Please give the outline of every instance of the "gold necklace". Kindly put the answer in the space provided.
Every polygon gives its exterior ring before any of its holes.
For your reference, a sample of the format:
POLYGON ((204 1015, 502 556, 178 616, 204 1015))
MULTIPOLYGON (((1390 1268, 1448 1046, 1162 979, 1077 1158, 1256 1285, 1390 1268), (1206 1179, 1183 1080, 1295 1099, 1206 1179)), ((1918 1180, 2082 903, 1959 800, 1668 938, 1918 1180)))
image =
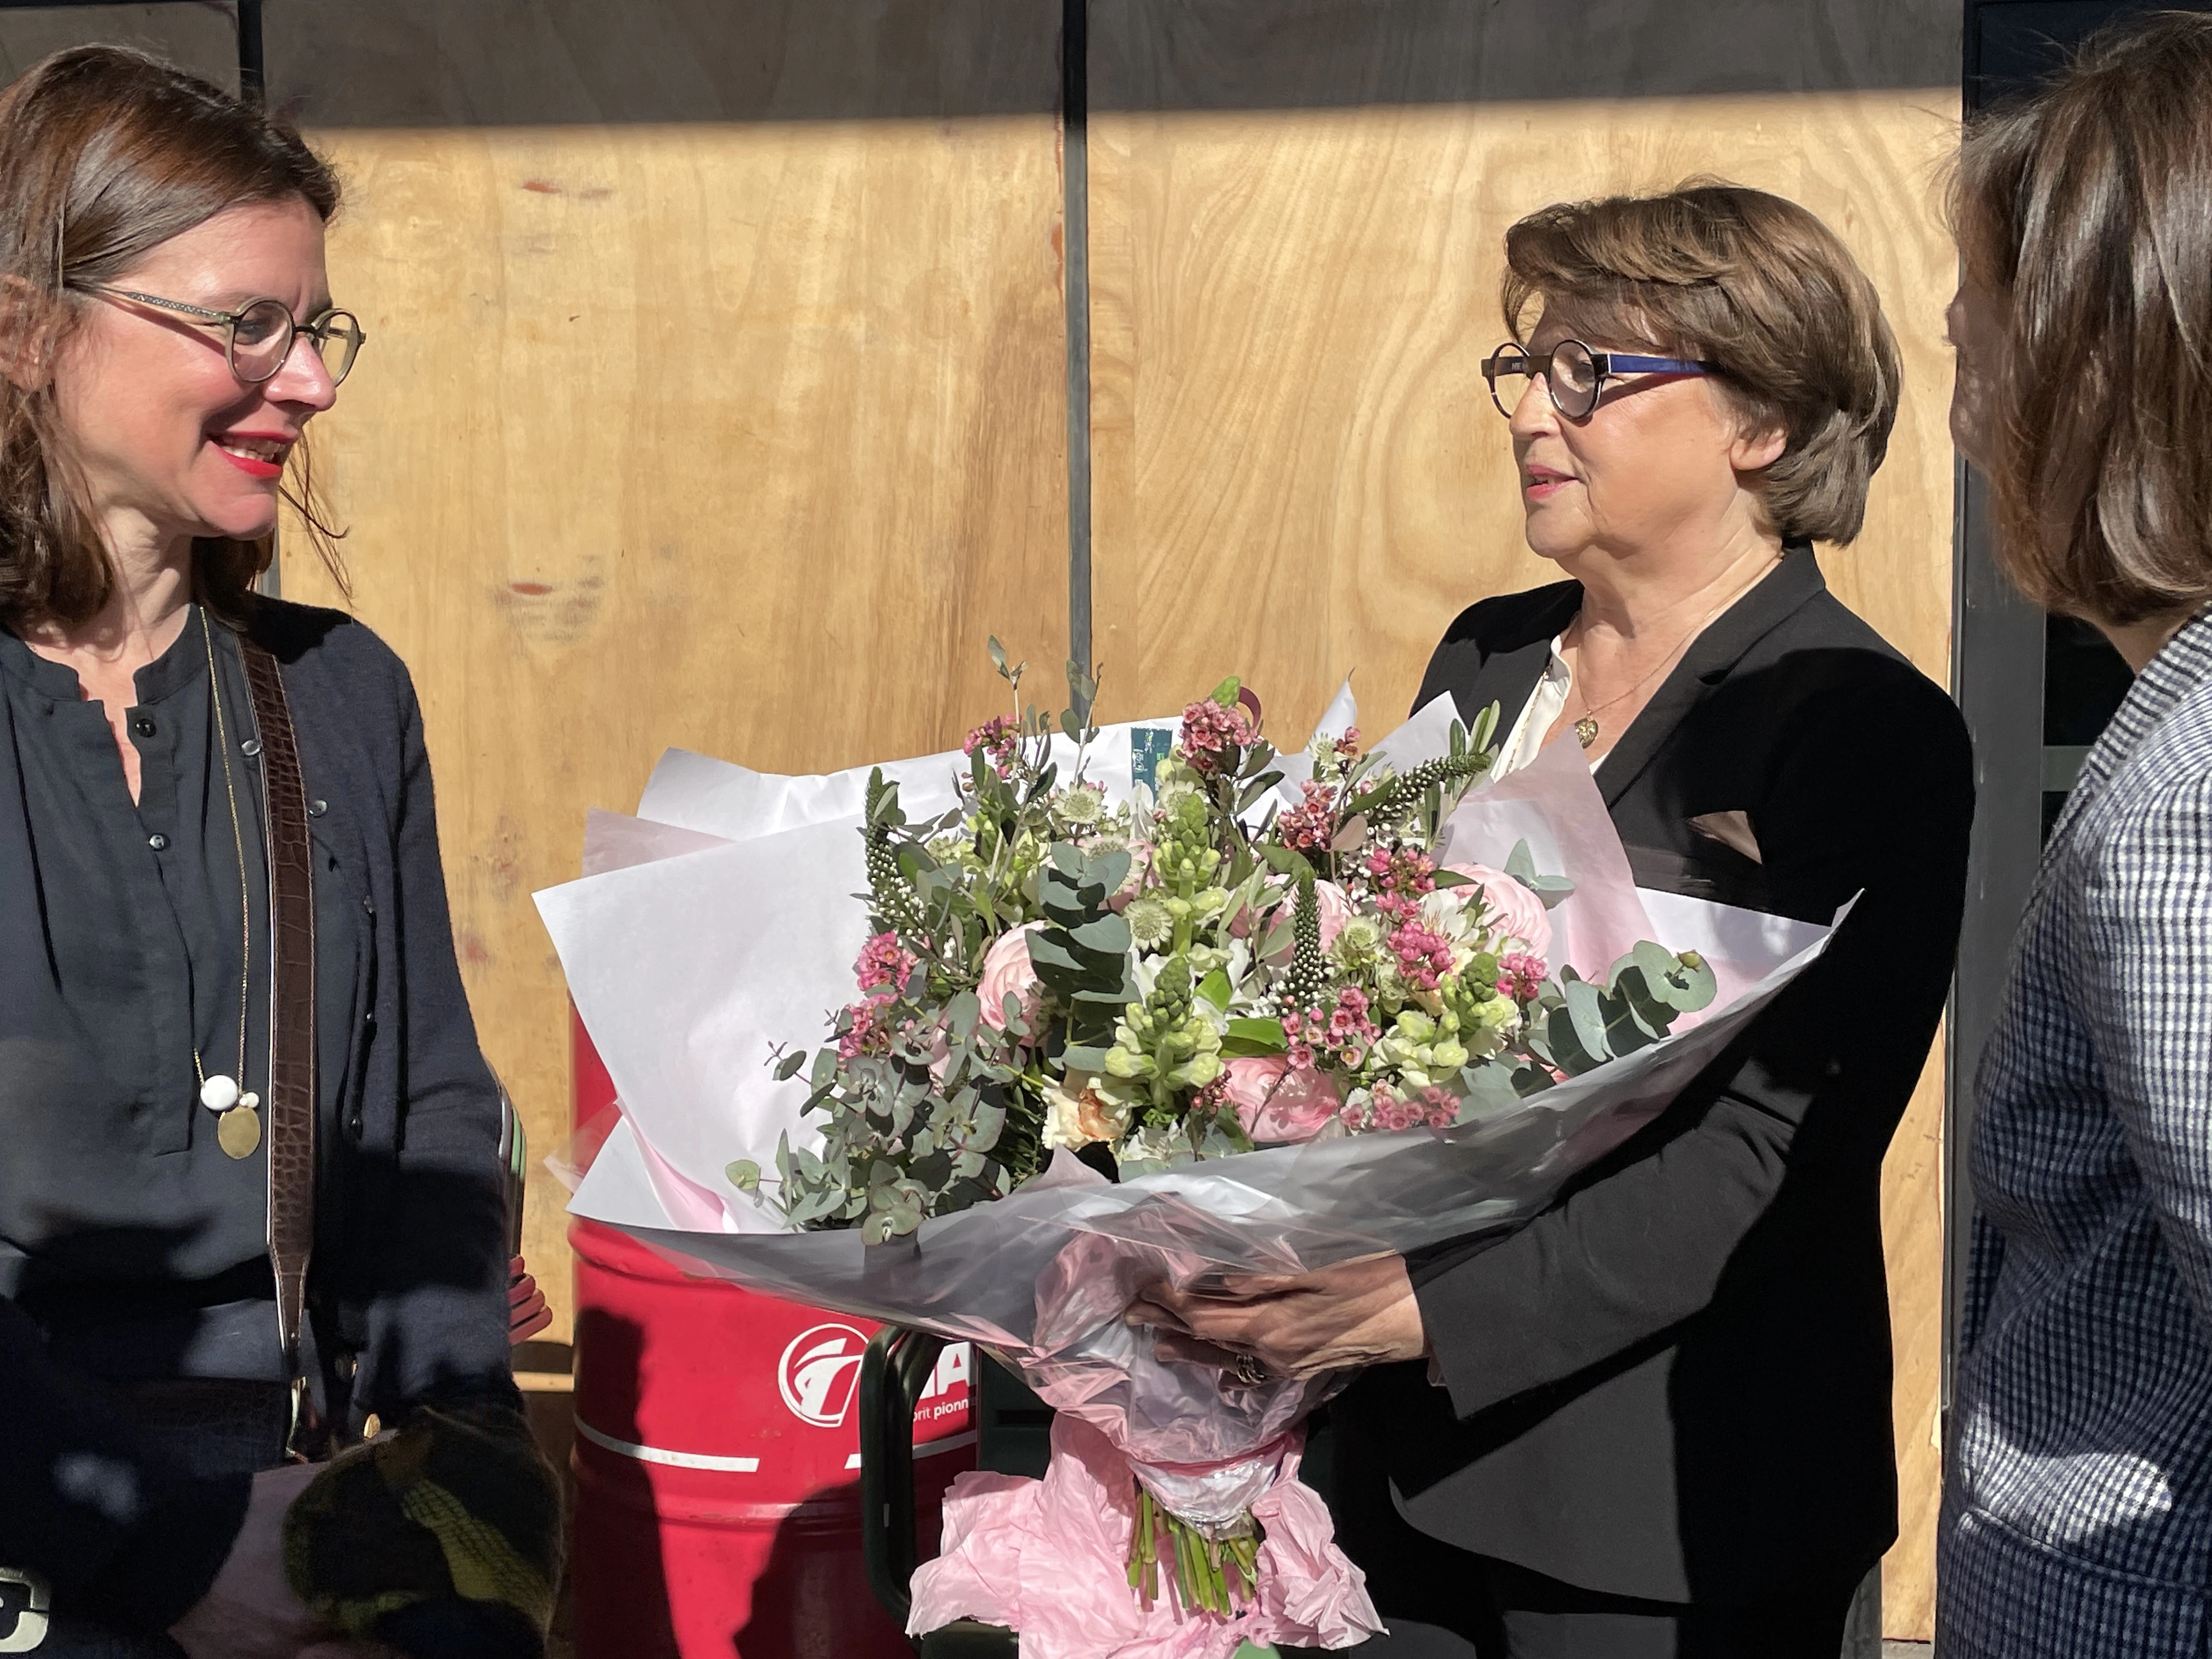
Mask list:
POLYGON ((1584 704, 1583 715, 1575 722, 1573 729, 1582 748, 1587 750, 1594 744, 1601 732, 1596 715, 1636 694, 1663 669, 1669 667, 1703 629, 1757 583, 1758 579, 1728 597, 1689 629, 1660 662, 1626 690, 1593 707, 1577 678, 1574 686, 1584 704))
POLYGON ((251 996, 251 921, 242 829, 210 630, 204 605, 200 617, 207 659, 216 745, 221 756, 238 868, 241 929, 241 978, 237 1075, 207 1075, 196 1044, 192 1053, 201 1104, 217 1115, 217 1141, 224 1153, 237 1161, 252 1155, 261 1139, 258 1094, 242 1090, 246 1062, 248 1013, 251 996))

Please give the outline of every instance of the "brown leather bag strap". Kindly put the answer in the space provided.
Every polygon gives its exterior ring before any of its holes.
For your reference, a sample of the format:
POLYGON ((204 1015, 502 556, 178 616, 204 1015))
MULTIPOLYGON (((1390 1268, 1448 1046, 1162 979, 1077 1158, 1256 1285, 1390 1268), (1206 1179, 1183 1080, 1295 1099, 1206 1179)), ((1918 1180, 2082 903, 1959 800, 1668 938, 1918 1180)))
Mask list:
POLYGON ((268 1187, 267 1238, 276 1289, 279 1332, 291 1384, 293 1415, 286 1450, 301 1460, 319 1449, 322 1432, 301 1364, 301 1335, 315 1226, 316 1031, 314 908, 307 799, 287 696, 276 659, 264 647, 240 634, 242 657, 260 744, 266 811, 270 931, 270 1051, 267 1113, 268 1187))

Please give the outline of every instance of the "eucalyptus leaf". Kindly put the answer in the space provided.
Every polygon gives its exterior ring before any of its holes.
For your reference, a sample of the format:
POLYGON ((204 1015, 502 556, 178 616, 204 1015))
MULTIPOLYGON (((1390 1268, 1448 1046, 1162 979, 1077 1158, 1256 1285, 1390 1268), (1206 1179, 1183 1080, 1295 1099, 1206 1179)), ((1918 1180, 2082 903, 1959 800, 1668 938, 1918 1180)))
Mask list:
POLYGON ((1120 915, 1108 911, 1080 927, 1069 931, 1068 937, 1073 943, 1085 951, 1118 958, 1131 950, 1132 939, 1127 922, 1120 915))
POLYGON ((1674 1006, 1685 1012, 1697 1012, 1710 1006, 1717 994, 1717 981, 1711 966, 1695 952, 1684 952, 1676 959, 1680 965, 1679 994, 1674 1006))
POLYGON ((1509 854, 1504 867, 1504 872, 1527 885, 1533 887, 1536 876, 1534 857, 1528 842, 1524 839, 1518 842, 1509 854))
POLYGON ((1488 1064, 1463 1069, 1461 1079, 1467 1090, 1467 1098, 1460 1114, 1462 1122, 1469 1118, 1487 1116, 1517 1104, 1522 1097, 1514 1084, 1506 1065, 1488 1064))
POLYGON ((1107 896, 1117 892, 1127 879, 1133 856, 1127 848, 1115 848, 1090 855, 1086 861, 1084 874, 1084 886, 1098 886, 1107 896))

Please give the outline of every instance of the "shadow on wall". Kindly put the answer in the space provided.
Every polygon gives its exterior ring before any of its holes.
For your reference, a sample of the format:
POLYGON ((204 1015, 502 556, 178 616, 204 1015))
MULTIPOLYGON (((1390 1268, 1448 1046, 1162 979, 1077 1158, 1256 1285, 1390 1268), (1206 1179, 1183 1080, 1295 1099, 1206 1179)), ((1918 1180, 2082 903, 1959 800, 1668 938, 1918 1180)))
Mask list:
MULTIPOLYGON (((267 0, 264 16, 271 98, 310 127, 496 125, 951 118, 1048 112, 1058 107, 1063 0, 267 0)), ((1570 13, 1537 0, 1089 0, 1087 29, 1094 109, 1231 110, 1945 86, 1956 82, 1960 21, 1953 0, 1584 0, 1570 13)))

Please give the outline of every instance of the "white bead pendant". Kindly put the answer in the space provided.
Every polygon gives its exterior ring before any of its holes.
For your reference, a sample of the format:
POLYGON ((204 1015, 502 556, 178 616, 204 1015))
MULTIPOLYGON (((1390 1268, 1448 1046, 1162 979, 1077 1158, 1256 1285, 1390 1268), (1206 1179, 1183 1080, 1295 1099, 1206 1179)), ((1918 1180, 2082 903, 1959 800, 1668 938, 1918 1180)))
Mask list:
POLYGON ((202 1083, 199 1092, 200 1102, 208 1110, 219 1114, 228 1110, 240 1103, 241 1093, 238 1082, 228 1075, 219 1073, 206 1077, 202 1083))

